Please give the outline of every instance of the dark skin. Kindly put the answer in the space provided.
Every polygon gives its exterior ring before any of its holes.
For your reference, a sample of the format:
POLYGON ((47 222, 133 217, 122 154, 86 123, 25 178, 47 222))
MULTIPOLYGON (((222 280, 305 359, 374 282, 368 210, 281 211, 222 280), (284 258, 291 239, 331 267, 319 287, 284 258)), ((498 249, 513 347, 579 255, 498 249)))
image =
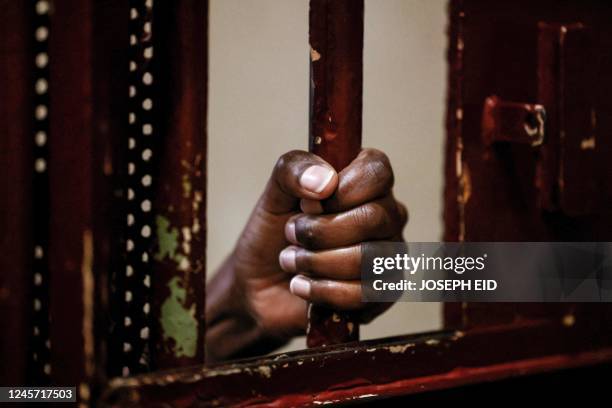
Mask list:
POLYGON ((291 151, 280 158, 234 249, 207 287, 207 361, 215 361, 266 353, 286 343, 293 337, 305 333, 308 303, 322 304, 338 310, 350 311, 362 323, 368 322, 388 308, 390 304, 362 303, 360 281, 360 243, 378 240, 402 240, 402 232, 407 220, 407 210, 392 194, 394 176, 386 154, 374 149, 363 149, 355 160, 339 173, 320 157, 304 151, 291 151))

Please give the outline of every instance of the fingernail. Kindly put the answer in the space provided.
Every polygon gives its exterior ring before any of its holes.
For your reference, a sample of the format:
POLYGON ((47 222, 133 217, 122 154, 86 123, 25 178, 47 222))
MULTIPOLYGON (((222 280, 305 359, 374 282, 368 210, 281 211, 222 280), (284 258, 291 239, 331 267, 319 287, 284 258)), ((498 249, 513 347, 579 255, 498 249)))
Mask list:
POLYGON ((285 236, 288 241, 292 243, 297 244, 297 240, 295 230, 295 222, 290 222, 285 225, 285 236))
POLYGON ((324 211, 320 202, 320 201, 315 200, 303 199, 300 202, 300 207, 302 211, 303 212, 307 214, 320 214, 324 211))
POLYGON ((319 193, 324 190, 331 180, 333 176, 334 172, 329 168, 324 166, 319 165, 315 165, 306 169, 300 178, 300 183, 302 187, 310 191, 315 193, 319 193))
POLYGON ((302 297, 309 297, 311 290, 311 283, 308 279, 301 275, 296 275, 290 282, 290 291, 295 295, 302 297))
POLYGON ((296 272, 296 249, 292 247, 288 247, 280 252, 279 259, 279 263, 281 267, 284 271, 291 272, 296 272))

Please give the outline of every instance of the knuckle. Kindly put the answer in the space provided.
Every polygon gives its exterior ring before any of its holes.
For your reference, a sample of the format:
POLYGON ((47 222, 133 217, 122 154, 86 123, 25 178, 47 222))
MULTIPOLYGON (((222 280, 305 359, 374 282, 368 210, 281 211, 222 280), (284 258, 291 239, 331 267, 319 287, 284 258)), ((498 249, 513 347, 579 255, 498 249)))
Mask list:
POLYGON ((313 248, 317 246, 318 242, 318 236, 317 232, 318 228, 318 224, 313 217, 309 216, 299 216, 295 221, 295 228, 296 238, 299 243, 303 245, 307 248, 313 248))
POLYGON ((288 159, 288 157, 287 157, 289 153, 285 153, 279 157, 276 162, 274 168, 274 172, 277 173, 283 170, 286 166, 288 159))
POLYGON ((365 156, 368 161, 378 161, 385 164, 385 165, 390 167, 390 161, 388 157, 383 151, 373 148, 367 148, 369 149, 365 149, 365 156))
POLYGON ((296 154, 296 151, 290 151, 281 155, 277 160, 274 168, 275 172, 281 172, 285 170, 293 160, 296 154))
POLYGON ((394 175, 388 157, 383 152, 371 148, 372 152, 368 153, 367 156, 365 171, 367 176, 375 182, 383 185, 387 188, 392 187, 394 180, 394 175))
POLYGON ((317 303, 343 310, 351 310, 358 309, 362 306, 361 297, 361 290, 359 286, 355 287, 350 285, 333 280, 325 279, 313 280, 313 300, 317 303))
POLYGON ((283 154, 278 158, 274 167, 274 173, 279 174, 285 172, 297 163, 307 155, 307 153, 303 151, 299 150, 292 150, 283 154))
POLYGON ((313 272, 313 256, 312 252, 302 248, 298 248, 296 251, 296 265, 297 269, 301 272, 313 272))
POLYGON ((345 309, 350 310, 358 309, 362 306, 361 297, 361 291, 360 287, 346 286, 342 292, 343 305, 342 305, 345 309))
POLYGON ((353 220, 356 225, 365 226, 378 226, 384 223, 384 215, 379 206, 371 203, 358 207, 351 212, 353 220))

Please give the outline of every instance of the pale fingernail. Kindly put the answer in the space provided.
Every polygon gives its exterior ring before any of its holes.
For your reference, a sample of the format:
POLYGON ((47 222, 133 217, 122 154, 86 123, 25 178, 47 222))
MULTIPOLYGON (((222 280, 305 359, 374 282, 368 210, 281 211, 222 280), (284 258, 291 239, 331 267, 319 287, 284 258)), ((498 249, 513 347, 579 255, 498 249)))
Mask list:
POLYGON ((315 193, 319 193, 324 190, 331 180, 334 174, 333 170, 327 167, 319 165, 315 165, 310 167, 304 171, 300 178, 300 185, 304 188, 310 191, 315 193))
POLYGON ((302 297, 309 297, 311 290, 311 284, 310 280, 301 275, 296 275, 290 282, 290 291, 295 295, 302 297))
POLYGON ((295 222, 290 222, 285 225, 285 236, 288 241, 297 244, 297 240, 295 230, 295 222))
POLYGON ((320 202, 320 201, 315 200, 303 199, 300 202, 300 207, 302 211, 303 212, 307 214, 320 214, 324 211, 320 202))
POLYGON ((292 247, 288 247, 281 251, 279 257, 279 263, 281 267, 284 271, 291 272, 296 271, 296 250, 292 247))

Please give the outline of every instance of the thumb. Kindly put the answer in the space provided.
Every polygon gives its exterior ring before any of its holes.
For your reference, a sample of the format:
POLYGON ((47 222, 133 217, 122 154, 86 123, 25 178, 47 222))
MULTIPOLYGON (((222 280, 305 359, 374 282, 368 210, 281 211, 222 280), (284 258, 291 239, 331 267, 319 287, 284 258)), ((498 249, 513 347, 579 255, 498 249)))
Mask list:
POLYGON ((331 165, 315 154, 302 151, 295 150, 284 154, 280 157, 275 166, 270 179, 260 200, 260 204, 264 210, 276 214, 288 213, 299 209, 300 199, 315 200, 322 200, 332 195, 338 184, 338 175, 331 165))

